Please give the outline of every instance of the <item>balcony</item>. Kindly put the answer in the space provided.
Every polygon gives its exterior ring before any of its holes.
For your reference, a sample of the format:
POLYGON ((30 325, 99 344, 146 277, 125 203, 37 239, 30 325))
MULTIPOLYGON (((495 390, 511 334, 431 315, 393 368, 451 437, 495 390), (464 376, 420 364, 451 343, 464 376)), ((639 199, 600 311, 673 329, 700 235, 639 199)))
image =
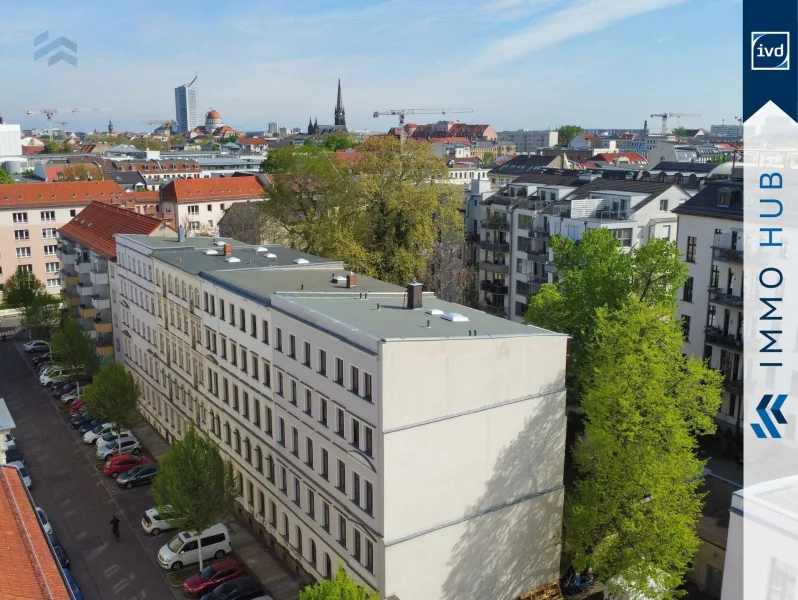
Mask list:
POLYGON ((96 332, 102 335, 103 334, 111 333, 112 329, 112 322, 107 322, 99 321, 95 320, 94 324, 94 328, 96 332))
POLYGON ((498 218, 490 218, 481 220, 481 226, 486 229, 494 230, 499 231, 510 231, 510 224, 509 220, 498 218))
POLYGON ((713 260, 730 263, 743 264, 744 260, 744 254, 742 250, 713 246, 713 260))
POLYGON ((584 218, 586 218, 603 221, 628 221, 633 220, 634 211, 627 209, 600 209, 593 212, 595 213, 584 218))
POLYGON ((480 242, 480 237, 479 233, 475 232, 468 232, 465 236, 465 240, 467 243, 471 243, 476 244, 480 242))
POLYGON ((76 262, 77 256, 73 248, 62 247, 60 245, 57 254, 60 263, 66 265, 74 265, 76 262))
POLYGON ((94 318, 79 318, 78 322, 81 328, 86 332, 90 339, 96 340, 98 337, 98 333, 94 329, 94 318))
POLYGON ((81 297, 77 296, 70 295, 67 290, 61 289, 61 295, 63 299, 66 306, 69 307, 78 307, 81 303, 81 297))
POLYGON ((705 329, 705 339, 706 343, 739 352, 743 352, 743 343, 742 338, 731 334, 726 334, 720 329, 714 326, 707 326, 705 329))
POLYGON ((516 206, 521 209, 533 211, 539 211, 546 207, 547 203, 545 201, 537 199, 530 198, 528 199, 520 199, 516 202, 516 206))
POLYGON ((549 233, 545 228, 541 227, 536 227, 529 230, 529 237, 535 239, 545 239, 549 237, 549 233))
POLYGON ((508 285, 504 281, 500 280, 483 280, 480 284, 480 289, 483 291, 490 292, 495 294, 499 294, 506 295, 508 292, 508 285))
POLYGON ((557 274, 557 269, 553 262, 549 262, 545 264, 544 268, 547 273, 557 274))
POLYGON ((102 297, 98 295, 94 295, 92 298, 91 303, 94 308, 98 310, 110 309, 111 302, 110 298, 106 297, 102 297))
POLYGON ((731 377, 724 377, 724 389, 728 392, 737 395, 743 395, 744 386, 744 382, 742 378, 738 379, 734 379, 731 377))
POLYGON ((508 265, 503 262, 494 262, 484 261, 480 263, 480 270, 496 273, 507 274, 509 273, 509 269, 508 265))
POLYGON ((709 294, 710 302, 742 310, 743 308, 743 297, 727 293, 718 288, 708 288, 709 294))
POLYGON ((487 298, 486 301, 479 303, 479 309, 489 314, 500 317, 505 318, 507 317, 507 310, 503 303, 496 303, 489 301, 487 298))
POLYGON ((61 283, 62 287, 73 286, 77 285, 78 281, 78 277, 75 273, 75 275, 67 273, 62 270, 60 274, 61 283))
POLYGON ((109 279, 107 270, 100 272, 93 270, 89 272, 89 277, 92 284, 96 286, 108 285, 109 279))
POLYGON ((89 283, 77 283, 77 292, 82 296, 93 296, 93 286, 89 283))
POLYGON ((111 345, 100 346, 98 345, 96 349, 98 355, 104 357, 113 357, 114 353, 113 346, 111 345))
POLYGON ((479 248, 490 251, 497 252, 509 253, 510 249, 510 244, 507 242, 492 242, 484 240, 480 240, 479 244, 479 248))
POLYGON ((96 314, 96 310, 92 307, 88 306, 85 304, 80 304, 78 308, 78 312, 80 317, 84 319, 93 319, 96 314))
POLYGON ((75 270, 80 274, 85 274, 90 273, 92 264, 88 260, 84 260, 80 262, 76 262, 75 266, 75 270))

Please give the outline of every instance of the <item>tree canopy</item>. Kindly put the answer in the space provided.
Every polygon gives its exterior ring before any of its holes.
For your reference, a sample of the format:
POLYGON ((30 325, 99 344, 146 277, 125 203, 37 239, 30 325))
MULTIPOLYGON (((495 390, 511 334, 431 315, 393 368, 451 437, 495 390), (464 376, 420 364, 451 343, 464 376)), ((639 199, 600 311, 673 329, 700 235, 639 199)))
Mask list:
POLYGON ((2 167, 0 167, 0 184, 5 184, 14 183, 15 181, 11 175, 2 167))
POLYGON ((23 307, 31 304, 37 295, 45 293, 45 286, 35 275, 32 271, 28 271, 20 265, 15 272, 6 280, 4 290, 4 303, 12 307, 23 307))
POLYGON ((648 304, 632 296, 619 311, 603 307, 597 310, 594 334, 587 343, 584 368, 578 373, 582 379, 585 432, 575 447, 574 458, 578 477, 566 511, 566 548, 578 570, 591 565, 604 582, 621 581, 629 594, 654 599, 674 597, 674 589, 680 584, 700 543, 695 528, 702 510, 701 478, 704 462, 696 458, 697 437, 715 432, 713 417, 721 402, 721 375, 697 360, 683 356, 683 335, 672 305, 648 304))
POLYGON ((687 135, 687 131, 685 127, 681 126, 677 127, 672 130, 672 134, 679 137, 686 137, 687 135))
POLYGON ((44 152, 52 154, 53 153, 57 153, 61 152, 61 147, 58 143, 54 141, 49 141, 45 146, 44 152))
POLYGON ((305 587, 300 594, 300 600, 379 600, 379 594, 359 586, 350 578, 343 565, 340 563, 335 575, 332 579, 322 581, 314 585, 305 587))
POLYGON ((584 132, 584 130, 581 126, 573 125, 565 125, 558 128, 558 144, 561 146, 568 146, 573 139, 578 135, 584 132))
POLYGON ((96 181, 105 179, 105 175, 104 171, 101 167, 94 165, 77 164, 75 165, 66 165, 61 170, 63 174, 63 179, 69 181, 96 181))
POLYGON ((358 145, 357 139, 352 135, 346 132, 336 132, 327 136, 324 142, 324 147, 331 151, 343 150, 353 148, 358 145))
POLYGON ((20 306, 22 311, 21 318, 21 325, 27 329, 31 337, 41 337, 48 338, 58 328, 62 318, 62 311, 60 307, 60 300, 56 297, 51 296, 45 292, 41 292, 35 294, 30 300, 20 306))
POLYGON ((87 331, 83 329, 75 318, 70 316, 63 320, 60 327, 54 334, 50 343, 52 355, 57 355, 60 364, 75 372, 82 371, 90 378, 94 376, 99 369, 99 360, 94 342, 87 331))
MULTIPOLYGON (((200 533, 227 516, 233 510, 236 499, 240 492, 231 463, 223 459, 215 442, 196 430, 192 423, 183 438, 173 442, 167 453, 160 461, 160 471, 152 487, 152 493, 164 518, 178 528, 194 533, 200 533)), ((200 571, 204 567, 200 556, 200 571)))
POLYGON ((113 423, 118 433, 132 425, 136 413, 138 400, 141 395, 141 390, 136 380, 125 368, 121 363, 110 361, 102 366, 94 377, 91 385, 87 386, 84 392, 85 403, 90 413, 109 422, 113 423))

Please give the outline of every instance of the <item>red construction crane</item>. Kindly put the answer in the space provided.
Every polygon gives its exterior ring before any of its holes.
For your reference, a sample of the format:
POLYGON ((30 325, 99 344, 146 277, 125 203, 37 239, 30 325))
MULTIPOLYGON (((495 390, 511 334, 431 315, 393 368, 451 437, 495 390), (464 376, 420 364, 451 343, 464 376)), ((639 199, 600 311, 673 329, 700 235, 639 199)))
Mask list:
POLYGON ((47 118, 50 138, 52 141, 52 119, 55 114, 86 112, 110 112, 111 108, 44 108, 40 109, 33 109, 26 111, 28 116, 35 114, 45 114, 47 118))

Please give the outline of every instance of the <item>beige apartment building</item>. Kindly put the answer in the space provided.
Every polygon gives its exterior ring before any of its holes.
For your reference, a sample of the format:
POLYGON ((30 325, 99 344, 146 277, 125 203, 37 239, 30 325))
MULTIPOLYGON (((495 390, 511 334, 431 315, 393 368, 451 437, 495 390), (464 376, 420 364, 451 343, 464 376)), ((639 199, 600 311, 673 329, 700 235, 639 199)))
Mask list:
POLYGON ((10 184, 0 185, 0 287, 20 266, 34 273, 52 294, 58 294, 61 288, 57 230, 78 214, 93 201, 108 203, 122 200, 124 192, 115 182, 107 181, 10 184))
POLYGON ((168 236, 118 235, 118 264, 110 265, 116 359, 123 362, 142 385, 141 413, 170 441, 183 435, 190 423, 216 440, 224 456, 234 464, 239 484, 239 512, 274 552, 315 580, 330 577, 342 563, 356 580, 379 592, 381 597, 420 600, 509 600, 558 578, 563 497, 566 337, 438 300, 413 281, 404 288, 347 271, 343 264, 278 246, 252 246, 228 239, 168 236))

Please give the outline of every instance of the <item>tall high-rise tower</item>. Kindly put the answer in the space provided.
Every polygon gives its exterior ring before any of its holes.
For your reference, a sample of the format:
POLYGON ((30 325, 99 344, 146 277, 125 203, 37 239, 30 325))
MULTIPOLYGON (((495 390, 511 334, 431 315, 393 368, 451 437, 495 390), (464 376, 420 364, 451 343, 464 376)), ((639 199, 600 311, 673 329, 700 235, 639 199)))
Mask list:
POLYGON ((337 126, 342 126, 346 129, 346 124, 345 111, 342 99, 341 83, 339 78, 338 86, 337 101, 334 114, 335 120, 334 124, 337 126))
POLYGON ((175 88, 175 103, 177 130, 178 133, 184 133, 193 129, 198 126, 197 113, 197 103, 196 88, 195 83, 197 78, 196 74, 194 78, 190 83, 179 86, 175 88))

